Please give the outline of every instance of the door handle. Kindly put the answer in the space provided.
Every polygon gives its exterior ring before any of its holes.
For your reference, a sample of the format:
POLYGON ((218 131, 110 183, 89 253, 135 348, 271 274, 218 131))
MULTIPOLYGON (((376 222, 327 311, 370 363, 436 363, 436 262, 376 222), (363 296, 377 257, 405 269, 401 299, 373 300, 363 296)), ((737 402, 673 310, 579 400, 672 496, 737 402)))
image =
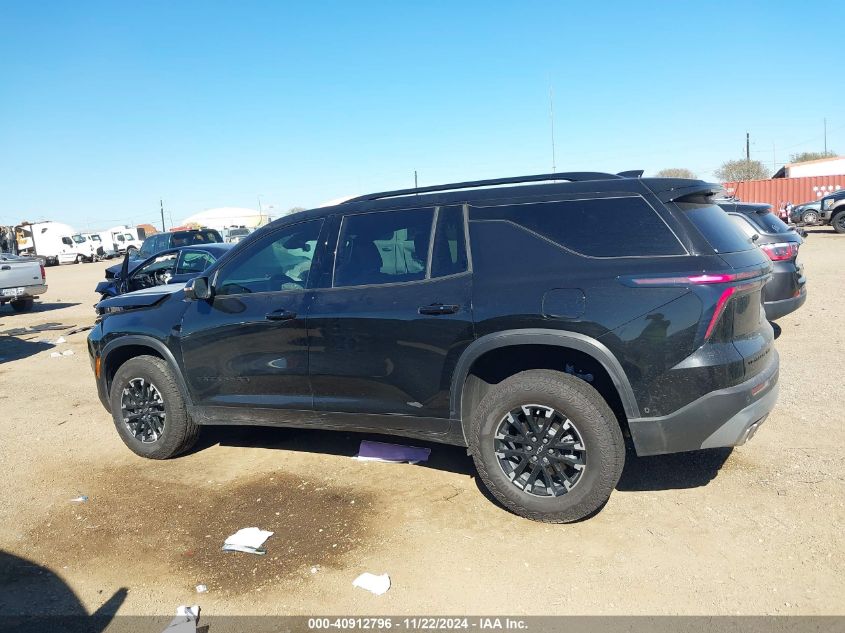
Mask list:
POLYGON ((453 305, 437 303, 419 307, 418 310, 419 314, 424 315, 444 315, 457 313, 460 309, 460 305, 453 305))
POLYGON ((297 315, 295 312, 284 309, 281 309, 276 311, 268 313, 264 316, 267 320, 276 321, 283 321, 295 319, 297 315))

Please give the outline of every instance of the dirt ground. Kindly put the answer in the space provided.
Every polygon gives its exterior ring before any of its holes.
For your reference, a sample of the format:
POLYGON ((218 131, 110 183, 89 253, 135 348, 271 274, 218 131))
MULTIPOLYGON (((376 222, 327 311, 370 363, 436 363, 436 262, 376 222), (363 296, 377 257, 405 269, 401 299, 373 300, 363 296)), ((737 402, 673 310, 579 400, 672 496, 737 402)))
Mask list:
POLYGON ((364 435, 262 428, 206 429, 195 451, 167 463, 142 460, 124 447, 97 397, 84 334, 65 335, 67 343, 51 345, 61 332, 5 336, 5 330, 50 322, 79 325, 93 323, 94 288, 106 264, 71 265, 47 269, 49 290, 31 314, 14 314, 8 305, 0 309, 0 468, 4 482, 0 512, 0 613, 96 611, 107 601, 119 614, 169 614, 180 604, 201 604, 205 614, 845 614, 845 427, 845 353, 845 237, 817 228, 800 251, 809 281, 809 298, 802 310, 779 321, 781 398, 774 412, 749 444, 735 449, 646 458, 630 455, 620 484, 599 515, 574 525, 542 525, 513 516, 490 501, 479 488, 471 461, 462 449, 432 444, 432 461, 421 466, 362 463, 350 459, 364 435), (226 536, 248 525, 274 531, 264 557, 219 551, 226 536), (352 580, 362 572, 389 573, 393 587, 379 598, 352 586, 352 580), (67 350, 75 354, 53 359, 50 352, 67 350), (90 498, 85 504, 70 501, 82 493, 90 498), (208 585, 208 593, 196 594, 198 583, 208 585))

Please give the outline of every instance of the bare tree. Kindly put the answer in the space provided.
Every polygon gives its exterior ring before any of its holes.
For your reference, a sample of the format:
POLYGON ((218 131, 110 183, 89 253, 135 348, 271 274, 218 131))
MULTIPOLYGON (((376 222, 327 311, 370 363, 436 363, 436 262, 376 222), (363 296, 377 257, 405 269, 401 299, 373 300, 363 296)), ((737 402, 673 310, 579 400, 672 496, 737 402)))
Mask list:
POLYGON ((769 179, 769 172, 762 162, 743 159, 724 162, 721 167, 714 172, 717 179, 722 182, 734 182, 741 181, 769 179))
POLYGON ((306 209, 306 208, 299 206, 296 206, 289 208, 286 214, 286 215, 290 215, 296 213, 307 210, 306 209))
POLYGON ((665 168, 656 173, 656 177, 677 178, 697 179, 697 175, 692 171, 686 168, 665 168))
POLYGON ((825 152, 803 152, 791 155, 790 160, 791 163, 798 163, 827 158, 836 157, 837 155, 835 151, 829 150, 825 152))

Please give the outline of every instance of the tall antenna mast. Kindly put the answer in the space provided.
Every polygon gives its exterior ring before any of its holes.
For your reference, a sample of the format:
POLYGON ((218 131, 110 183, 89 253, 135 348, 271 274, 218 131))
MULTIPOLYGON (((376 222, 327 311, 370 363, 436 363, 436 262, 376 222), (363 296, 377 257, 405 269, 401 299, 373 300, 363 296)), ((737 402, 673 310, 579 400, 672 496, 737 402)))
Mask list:
POLYGON ((553 89, 550 81, 549 88, 550 121, 551 125, 551 138, 552 160, 552 173, 556 173, 556 157, 555 144, 554 121, 553 94, 553 89))

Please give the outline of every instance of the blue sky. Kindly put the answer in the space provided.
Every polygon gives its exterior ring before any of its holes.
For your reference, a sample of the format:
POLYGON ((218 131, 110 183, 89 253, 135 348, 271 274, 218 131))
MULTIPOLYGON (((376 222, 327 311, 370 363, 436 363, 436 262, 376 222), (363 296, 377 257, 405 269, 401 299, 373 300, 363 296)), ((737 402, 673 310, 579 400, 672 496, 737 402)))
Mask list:
POLYGON ((0 224, 48 218, 83 228, 102 228, 124 222, 158 221, 159 198, 174 221, 208 207, 275 205, 278 209, 313 205, 342 196, 413 185, 413 171, 418 169, 420 184, 551 171, 549 88, 554 90, 556 170, 655 170, 671 166, 689 167, 707 179, 724 160, 743 156, 745 131, 751 132, 753 158, 783 164, 791 152, 822 149, 823 118, 827 117, 828 147, 845 153, 845 106, 842 101, 841 70, 845 55, 829 26, 845 18, 845 3, 839 2, 472 2, 35 2, 3 0, 0 13, 0 224))

